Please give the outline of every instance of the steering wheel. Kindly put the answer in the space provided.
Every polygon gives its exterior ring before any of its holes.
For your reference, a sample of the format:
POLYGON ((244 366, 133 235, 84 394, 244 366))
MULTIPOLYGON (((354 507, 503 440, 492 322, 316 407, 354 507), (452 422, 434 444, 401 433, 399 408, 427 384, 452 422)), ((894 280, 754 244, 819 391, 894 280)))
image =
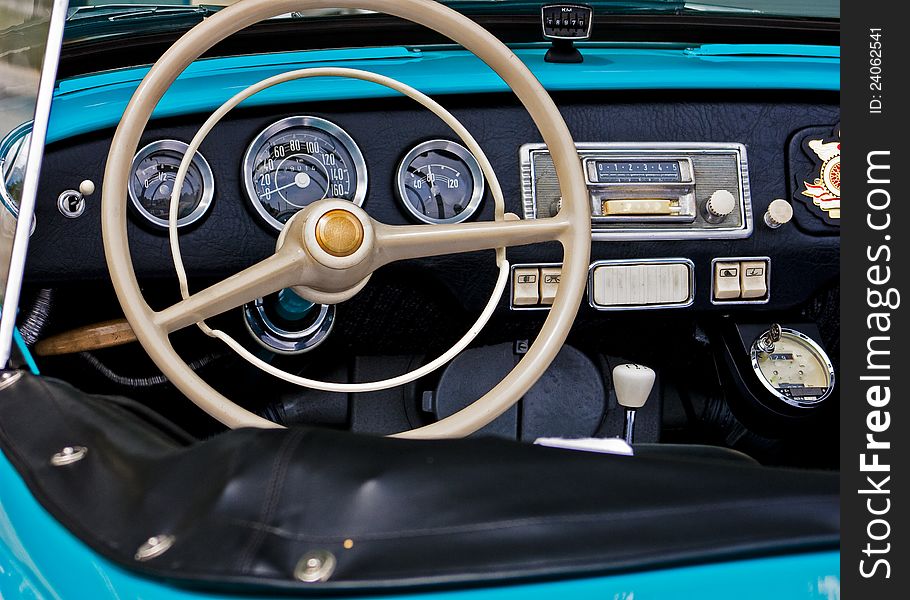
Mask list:
POLYGON ((112 140, 103 181, 102 202, 102 232, 107 263, 118 300, 142 347, 171 382, 205 412, 229 427, 280 427, 230 401, 198 376, 173 349, 168 334, 287 287, 336 303, 356 295, 376 269, 394 261, 559 240, 564 252, 561 280, 554 302, 536 340, 516 367, 485 395, 457 413, 426 426, 395 434, 399 437, 422 438, 461 437, 482 428, 517 402, 543 374, 562 346, 570 330, 584 293, 591 244, 590 209, 582 166, 568 128, 552 99, 524 64, 497 38, 463 15, 431 0, 244 0, 215 13, 182 36, 156 62, 134 92, 112 140), (559 213, 550 218, 436 225, 389 226, 375 221, 353 202, 327 198, 310 204, 286 223, 274 255, 163 310, 155 311, 145 302, 133 269, 127 235, 127 192, 132 158, 156 104, 184 69, 214 45, 243 28, 281 14, 317 8, 353 8, 385 13, 428 27, 458 43, 486 63, 505 81, 531 116, 549 150, 558 178, 563 201, 559 213))

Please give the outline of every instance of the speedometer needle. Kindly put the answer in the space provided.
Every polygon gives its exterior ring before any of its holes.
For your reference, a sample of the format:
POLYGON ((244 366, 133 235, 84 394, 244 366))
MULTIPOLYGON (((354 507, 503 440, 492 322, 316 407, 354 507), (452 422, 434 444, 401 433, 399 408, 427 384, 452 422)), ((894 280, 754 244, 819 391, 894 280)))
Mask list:
POLYGON ((300 188, 304 188, 308 186, 311 182, 311 178, 305 173, 296 173, 294 180, 290 183, 270 191, 273 193, 275 193, 293 186, 296 186, 300 188))

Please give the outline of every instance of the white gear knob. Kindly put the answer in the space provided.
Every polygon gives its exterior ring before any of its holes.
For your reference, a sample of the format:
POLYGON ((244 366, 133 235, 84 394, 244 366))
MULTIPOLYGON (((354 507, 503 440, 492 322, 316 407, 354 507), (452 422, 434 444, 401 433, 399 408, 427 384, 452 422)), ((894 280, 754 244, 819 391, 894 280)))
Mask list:
POLYGON ((714 192, 707 201, 705 207, 707 212, 707 216, 713 220, 718 221, 722 220, 732 213, 736 205, 736 199, 734 195, 727 190, 719 189, 714 192))
POLYGON ((655 380, 655 371, 647 366, 632 363, 619 365, 613 369, 612 373, 614 387, 618 404, 628 409, 637 409, 644 406, 649 396, 655 380))

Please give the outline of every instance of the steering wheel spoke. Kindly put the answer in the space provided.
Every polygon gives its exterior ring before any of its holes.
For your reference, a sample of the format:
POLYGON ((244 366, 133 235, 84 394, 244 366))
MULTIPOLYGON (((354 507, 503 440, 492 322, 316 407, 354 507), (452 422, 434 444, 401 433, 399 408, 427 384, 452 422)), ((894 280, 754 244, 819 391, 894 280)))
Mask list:
POLYGON ((154 313, 154 323, 166 333, 171 333, 290 286, 305 283, 303 276, 306 261, 302 252, 285 251, 277 253, 226 279, 196 293, 162 311, 154 313))
POLYGON ((557 217, 527 221, 513 220, 437 225, 390 226, 374 222, 375 236, 375 249, 374 268, 396 261, 506 247, 519 246, 562 239, 569 230, 569 223, 557 217))

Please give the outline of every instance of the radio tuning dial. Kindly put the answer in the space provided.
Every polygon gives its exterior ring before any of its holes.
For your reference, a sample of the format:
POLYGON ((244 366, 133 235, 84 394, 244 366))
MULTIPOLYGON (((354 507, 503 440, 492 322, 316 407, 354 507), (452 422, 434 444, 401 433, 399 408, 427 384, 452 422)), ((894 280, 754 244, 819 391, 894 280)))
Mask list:
POLYGON ((726 190, 716 190, 707 201, 705 206, 706 218, 709 222, 714 223, 722 221, 734 211, 736 203, 736 198, 732 193, 726 190))

